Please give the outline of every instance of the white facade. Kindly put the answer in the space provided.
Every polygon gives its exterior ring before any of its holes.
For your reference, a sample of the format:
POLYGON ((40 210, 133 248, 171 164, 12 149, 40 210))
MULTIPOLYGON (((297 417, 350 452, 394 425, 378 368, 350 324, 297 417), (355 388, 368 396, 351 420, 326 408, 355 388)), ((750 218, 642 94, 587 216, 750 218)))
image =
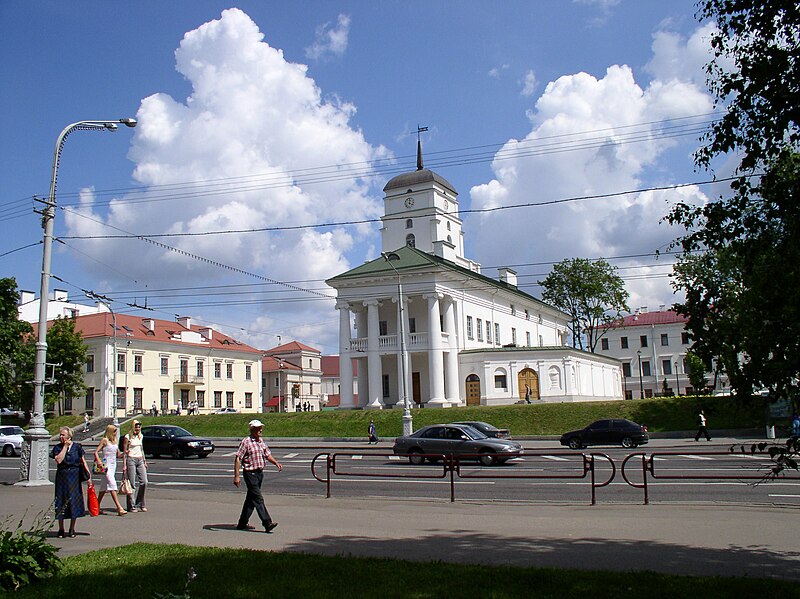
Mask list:
MULTIPOLYGON (((48 301, 47 310, 47 321, 62 317, 74 318, 81 315, 85 315, 108 311, 106 307, 99 303, 92 305, 80 304, 69 301, 68 292, 64 290, 54 289, 48 301)), ((20 298, 18 308, 18 319, 31 323, 39 322, 40 301, 32 291, 20 290, 20 298)))
POLYGON ((402 407, 404 391, 411 405, 441 407, 514 403, 525 399, 527 384, 535 401, 580 401, 622 398, 621 368, 618 362, 566 347, 568 315, 517 289, 516 272, 501 268, 498 281, 480 274, 480 265, 464 257, 462 223, 458 216, 457 194, 448 182, 431 171, 421 168, 394 178, 385 187, 382 248, 386 255, 326 281, 337 291, 337 306, 340 316, 340 348, 341 408, 402 407), (355 405, 349 381, 353 380, 351 359, 358 360, 359 405, 355 405), (495 387, 497 368, 506 368, 506 386, 495 387), (549 384, 558 368, 561 385, 549 384))

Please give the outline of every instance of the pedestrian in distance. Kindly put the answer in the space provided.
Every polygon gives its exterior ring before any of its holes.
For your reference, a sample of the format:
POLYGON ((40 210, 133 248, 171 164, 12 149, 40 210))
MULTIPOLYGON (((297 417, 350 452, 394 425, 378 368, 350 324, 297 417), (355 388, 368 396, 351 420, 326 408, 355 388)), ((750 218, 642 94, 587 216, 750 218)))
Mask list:
POLYGON ((118 432, 118 428, 113 424, 107 425, 105 434, 95 450, 94 454, 95 462, 103 464, 104 471, 104 477, 101 481, 100 491, 98 495, 98 504, 100 504, 106 492, 110 493, 117 509, 117 514, 122 517, 128 513, 123 509, 119 501, 117 491, 116 473, 117 459, 123 457, 123 453, 119 449, 117 442, 118 432))
POLYGON ((697 416, 697 420, 698 430, 695 437, 695 441, 699 441, 700 436, 703 435, 706 437, 707 441, 711 441, 711 438, 707 430, 707 419, 705 415, 703 410, 701 409, 697 416))
POLYGON ((255 528, 248 523, 254 509, 260 519, 266 533, 270 533, 277 527, 278 523, 273 521, 266 507, 261 490, 263 479, 263 471, 266 466, 267 462, 274 464, 280 473, 283 467, 272 455, 268 447, 262 438, 264 424, 258 420, 250 420, 249 425, 249 436, 242 440, 237 451, 234 463, 234 477, 233 484, 238 488, 241 482, 240 475, 242 469, 247 492, 236 528, 240 530, 254 530, 255 528))
POLYGON ((530 388, 527 384, 526 386, 525 401, 528 405, 529 404, 532 402, 530 400, 531 390, 530 388))
POLYGON ((377 436, 376 426, 373 420, 371 418, 368 428, 368 435, 369 439, 368 444, 377 444, 379 440, 377 436))
POLYGON ((84 425, 83 432, 85 433, 89 431, 89 427, 90 419, 88 413, 84 413, 84 425))
POLYGON ((85 453, 83 447, 72 440, 72 430, 68 427, 60 427, 59 432, 59 443, 53 447, 52 456, 57 464, 55 480, 55 497, 54 506, 56 518, 59 526, 57 535, 60 539, 65 537, 64 520, 68 518, 70 522, 68 535, 72 538, 76 537, 76 519, 85 516, 85 506, 80 475, 82 469, 86 471, 87 478, 91 478, 90 472, 85 460, 85 453))
POLYGON ((145 496, 148 483, 147 474, 147 462, 143 450, 143 437, 141 431, 141 423, 134 419, 130 433, 125 435, 124 452, 123 478, 127 478, 131 486, 136 492, 135 503, 133 494, 126 494, 127 512, 147 512, 145 501, 145 496))

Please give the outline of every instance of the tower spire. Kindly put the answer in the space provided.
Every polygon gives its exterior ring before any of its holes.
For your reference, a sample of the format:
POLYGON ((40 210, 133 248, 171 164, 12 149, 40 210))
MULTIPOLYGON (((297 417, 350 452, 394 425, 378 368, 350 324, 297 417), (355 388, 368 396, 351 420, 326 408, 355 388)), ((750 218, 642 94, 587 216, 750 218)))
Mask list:
POLYGON ((417 133, 418 137, 417 158, 417 170, 423 170, 424 166, 423 162, 421 144, 421 138, 420 136, 421 132, 425 132, 428 131, 428 127, 421 127, 420 128, 418 124, 417 133))

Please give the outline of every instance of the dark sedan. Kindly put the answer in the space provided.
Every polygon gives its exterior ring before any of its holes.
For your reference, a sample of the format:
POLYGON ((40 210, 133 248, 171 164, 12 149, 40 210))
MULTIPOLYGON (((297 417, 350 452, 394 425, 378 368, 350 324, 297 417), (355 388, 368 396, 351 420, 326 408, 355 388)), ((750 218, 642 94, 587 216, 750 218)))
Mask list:
POLYGON ((459 421, 451 424, 470 426, 478 430, 487 436, 502 439, 510 439, 511 437, 509 429, 501 429, 482 421, 459 421))
POLYGON ((436 454, 462 456, 479 460, 482 465, 489 466, 523 455, 523 449, 520 444, 512 441, 488 437, 475 428, 463 425, 446 424, 444 425, 430 425, 422 428, 410 435, 396 438, 392 451, 398 455, 407 455, 410 463, 417 465, 424 462, 427 454, 434 454, 426 457, 430 461, 434 462, 440 459, 436 454))
POLYGON ((193 434, 179 426, 165 425, 155 425, 142 428, 144 453, 156 457, 167 454, 177 459, 181 459, 189 455, 196 455, 203 458, 209 455, 215 450, 215 446, 210 440, 194 436, 193 434))
POLYGON ((626 419, 606 419, 596 421, 582 429, 563 434, 560 439, 560 443, 573 449, 579 449, 592 445, 612 445, 619 444, 626 448, 631 448, 648 443, 649 437, 646 427, 626 419))

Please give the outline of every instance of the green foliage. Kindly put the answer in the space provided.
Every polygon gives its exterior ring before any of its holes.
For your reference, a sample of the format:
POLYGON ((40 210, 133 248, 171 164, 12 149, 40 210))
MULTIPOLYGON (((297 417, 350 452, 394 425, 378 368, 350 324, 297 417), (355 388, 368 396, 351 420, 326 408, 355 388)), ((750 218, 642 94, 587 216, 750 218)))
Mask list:
POLYGON ((32 387, 25 382, 32 380, 35 354, 31 324, 18 319, 17 305, 19 300, 15 278, 0 278, 0 405, 25 408, 32 406, 32 387))
POLYGON ((769 469, 762 482, 768 482, 785 475, 787 470, 792 470, 796 471, 800 470, 800 466, 798 462, 800 459, 800 437, 794 436, 787 439, 784 444, 765 442, 755 443, 748 445, 735 445, 730 448, 731 453, 738 453, 754 455, 757 454, 768 454, 772 464, 769 469))
MULTIPOLYGON (((532 597, 539 599, 559 599, 565 597, 591 597, 595 599, 617 599, 622 596, 662 599, 693 596, 700 587, 706 599, 734 597, 795 596, 798 583, 770 578, 702 577, 677 576, 647 572, 610 572, 570 569, 498 566, 318 555, 295 552, 279 552, 137 543, 67 558, 61 574, 45 583, 31 586, 16 595, 22 599, 59 599, 106 588, 120 599, 143 599, 172 588, 173 597, 182 597, 180 588, 187 570, 197 563, 197 577, 192 589, 193 599, 213 598, 246 599, 266 594, 272 597, 300 597, 307 599, 336 597, 361 598, 427 598, 476 596, 493 598, 532 597)), ((569 551, 574 540, 553 543, 556 551, 569 551)), ((341 540, 333 539, 334 546, 339 552, 341 540)))
POLYGON ((608 332, 609 326, 619 319, 621 312, 629 310, 626 302, 629 296, 624 287, 624 281, 616 273, 617 269, 603 259, 593 260, 577 258, 565 260, 555 265, 549 275, 540 283, 543 289, 542 300, 571 315, 571 328, 574 347, 584 348, 584 335, 586 339, 586 349, 594 353, 599 340, 608 332))
POLYGON ((696 354, 688 351, 685 359, 688 370, 689 381, 691 385, 698 393, 703 391, 707 385, 706 375, 707 371, 704 361, 696 354))
POLYGON ((48 348, 47 357, 48 363, 59 365, 54 370, 54 383, 47 387, 47 407, 51 407, 60 399, 66 397, 81 397, 85 390, 83 375, 86 359, 87 350, 80 333, 75 330, 75 320, 70 318, 56 318, 50 326, 47 337, 48 348))
POLYGON ((61 561, 56 553, 59 549, 46 542, 44 535, 52 524, 48 513, 40 513, 28 530, 23 529, 24 513, 12 531, 9 527, 12 523, 11 517, 6 518, 0 526, 0 588, 4 591, 16 591, 36 581, 48 578, 57 573, 61 566, 61 561))

